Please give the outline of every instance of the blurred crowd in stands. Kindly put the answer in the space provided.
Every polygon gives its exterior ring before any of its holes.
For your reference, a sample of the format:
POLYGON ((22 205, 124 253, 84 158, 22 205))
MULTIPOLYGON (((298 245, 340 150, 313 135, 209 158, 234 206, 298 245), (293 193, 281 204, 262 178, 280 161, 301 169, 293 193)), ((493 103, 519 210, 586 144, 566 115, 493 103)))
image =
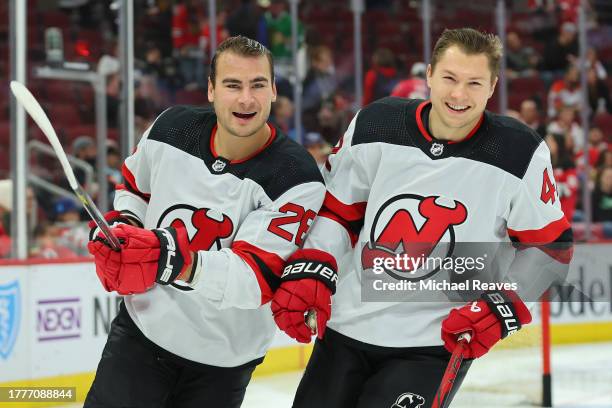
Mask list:
MULTIPOLYGON (((229 0, 217 3, 216 43, 239 33, 264 43, 274 54, 278 100, 273 104, 271 121, 287 135, 302 142, 319 164, 323 164, 355 113, 358 104, 365 105, 382 97, 427 98, 426 66, 422 61, 422 23, 418 1, 388 0, 368 0, 362 20, 364 61, 363 100, 355 101, 352 13, 349 0, 312 0, 299 2, 298 67, 294 69, 291 42, 291 20, 287 0, 229 0), (295 130, 294 83, 301 83, 301 129, 295 130)), ((508 114, 524 122, 544 138, 551 151, 557 193, 567 218, 573 222, 578 240, 584 238, 585 188, 588 192, 595 239, 612 239, 612 104, 610 100, 612 57, 612 3, 604 0, 591 0, 587 2, 588 48, 587 57, 587 107, 582 104, 579 60, 577 0, 509 0, 505 55, 508 84, 508 114), (580 121, 582 109, 588 109, 589 128, 585 135, 580 121)), ((58 27, 63 31, 64 59, 87 62, 95 69, 102 65, 108 74, 106 90, 108 131, 107 164, 97 168, 93 92, 88 84, 39 79, 30 74, 27 84, 46 107, 68 153, 88 164, 93 172, 104 171, 110 183, 109 192, 100 192, 82 168, 77 169, 77 179, 95 194, 108 194, 111 204, 115 185, 122 183, 119 137, 121 82, 118 55, 117 2, 106 0, 28 0, 28 62, 32 67, 45 64, 44 40, 40 27, 58 27)), ((206 2, 199 0, 134 0, 135 20, 135 95, 136 135, 140 135, 166 107, 177 104, 208 105, 206 94, 211 33, 206 2)), ((27 189, 31 257, 52 258, 87 255, 87 217, 69 194, 60 197, 32 184, 27 189)), ((482 1, 472 9, 450 2, 436 2, 432 24, 433 39, 446 27, 469 26, 495 32, 495 1, 482 1)), ((11 181, 0 181, 0 258, 10 255, 11 181)), ((31 152, 29 158, 30 173, 68 189, 56 159, 31 152)), ((0 98, 0 180, 9 178, 8 98, 0 98)), ((0 12, 0 42, 8 43, 8 5, 2 4, 0 12)), ((8 46, 0 46, 0 81, 8 82, 8 46)), ((28 140, 44 140, 43 134, 31 123, 28 140)), ((493 113, 499 110, 499 91, 488 104, 493 113)))

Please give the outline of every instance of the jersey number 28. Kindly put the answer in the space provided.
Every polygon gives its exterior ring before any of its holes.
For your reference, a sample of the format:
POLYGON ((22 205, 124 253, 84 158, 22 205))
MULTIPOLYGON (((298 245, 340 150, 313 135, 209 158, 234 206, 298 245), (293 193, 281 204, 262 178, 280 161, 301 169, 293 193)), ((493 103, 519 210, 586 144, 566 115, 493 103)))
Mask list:
POLYGON ((295 243, 298 247, 302 245, 304 237, 310 226, 310 222, 316 217, 316 213, 312 210, 305 210, 302 206, 292 203, 288 203, 280 207, 279 211, 286 214, 291 212, 291 215, 276 218, 271 221, 268 230, 272 233, 290 242, 295 240, 295 243), (284 229, 280 226, 299 223, 298 229, 295 235, 284 229))

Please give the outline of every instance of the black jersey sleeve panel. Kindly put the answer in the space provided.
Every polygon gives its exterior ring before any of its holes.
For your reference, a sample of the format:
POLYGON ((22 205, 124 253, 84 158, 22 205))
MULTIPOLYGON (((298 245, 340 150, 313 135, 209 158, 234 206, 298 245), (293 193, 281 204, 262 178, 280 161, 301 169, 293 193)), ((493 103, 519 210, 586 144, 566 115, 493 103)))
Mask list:
POLYGON ((179 105, 168 109, 157 119, 149 135, 149 140, 154 140, 168 144, 189 154, 200 157, 199 147, 202 137, 209 141, 210 133, 216 122, 216 117, 211 107, 199 107, 183 105, 179 105))
POLYGON ((255 158, 254 163, 246 169, 242 177, 251 179, 263 188, 268 197, 273 201, 291 189, 299 185, 312 182, 318 182, 323 183, 323 177, 313 157, 300 145, 284 136, 279 134, 276 141, 264 152, 255 158))
POLYGON ((408 99, 393 97, 386 97, 368 105, 359 112, 352 141, 352 145, 378 142, 406 146, 414 146, 414 140, 409 129, 407 119, 411 118, 422 100, 408 99))
POLYGON ((463 157, 492 165, 505 171, 520 179, 524 177, 528 167, 540 143, 544 143, 543 139, 532 129, 515 119, 487 112, 483 126, 483 134, 475 140, 472 147, 463 157))

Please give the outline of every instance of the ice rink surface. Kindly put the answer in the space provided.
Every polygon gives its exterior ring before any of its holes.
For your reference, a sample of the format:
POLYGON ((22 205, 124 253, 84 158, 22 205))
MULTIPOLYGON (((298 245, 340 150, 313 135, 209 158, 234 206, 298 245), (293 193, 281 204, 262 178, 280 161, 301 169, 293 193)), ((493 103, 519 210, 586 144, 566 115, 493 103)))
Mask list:
MULTIPOLYGON (((474 363, 460 391, 451 407, 481 407, 492 408, 508 406, 515 407, 530 407, 537 406, 529 400, 539 396, 539 374, 531 372, 540 364, 540 359, 533 359, 533 354, 522 350, 503 350, 490 359, 484 358, 474 363)), ((552 358, 553 380, 553 396, 554 406, 558 408, 612 408, 612 343, 595 343, 586 345, 556 346, 553 350, 552 358)), ((292 398, 301 376, 300 372, 255 378, 249 386, 242 408, 291 408, 292 398)), ((73 408, 80 405, 71 405, 64 408, 73 408)))

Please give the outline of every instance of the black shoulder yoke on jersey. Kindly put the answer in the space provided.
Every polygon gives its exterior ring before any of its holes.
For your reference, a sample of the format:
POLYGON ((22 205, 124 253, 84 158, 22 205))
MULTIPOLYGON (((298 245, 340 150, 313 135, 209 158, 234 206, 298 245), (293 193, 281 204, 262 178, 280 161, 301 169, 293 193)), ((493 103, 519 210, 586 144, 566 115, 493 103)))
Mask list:
POLYGON ((302 146, 288 138, 276 128, 276 136, 273 142, 257 155, 243 162, 231 163, 224 159, 225 165, 223 171, 213 170, 213 165, 220 160, 212 155, 210 148, 210 140, 212 131, 217 121, 216 116, 212 108, 207 107, 181 106, 176 106, 165 111, 156 121, 148 136, 149 140, 154 140, 168 144, 189 154, 201 158, 212 174, 219 174, 230 173, 241 179, 249 178, 262 187, 271 200, 275 200, 285 192, 298 185, 310 182, 323 182, 323 178, 313 158, 302 146))
POLYGON ((432 161, 452 157, 460 157, 485 163, 499 168, 519 178, 523 177, 537 148, 544 141, 531 129, 517 120, 486 111, 481 124, 472 136, 459 143, 433 139, 428 133, 427 124, 431 104, 426 101, 393 97, 387 97, 368 105, 359 112, 351 145, 371 143, 385 143, 420 148, 432 161), (443 154, 434 156, 431 151, 433 142, 443 145, 443 154), (421 117, 416 116, 422 110, 421 117))

